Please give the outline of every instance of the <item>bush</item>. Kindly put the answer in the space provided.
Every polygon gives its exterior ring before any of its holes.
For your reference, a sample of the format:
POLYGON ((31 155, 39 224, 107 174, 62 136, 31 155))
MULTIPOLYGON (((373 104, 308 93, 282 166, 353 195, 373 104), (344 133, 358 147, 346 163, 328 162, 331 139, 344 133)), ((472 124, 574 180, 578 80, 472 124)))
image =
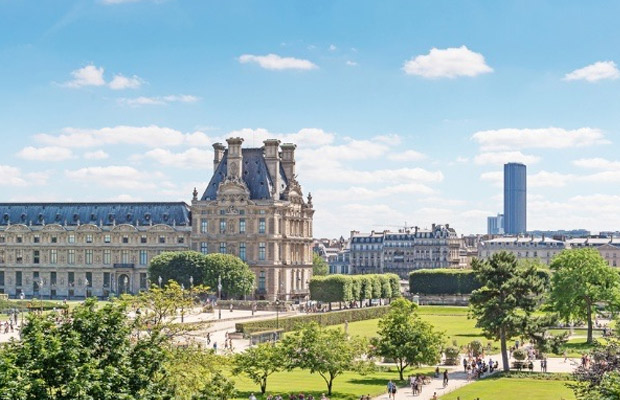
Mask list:
POLYGON ((520 361, 522 361, 526 359, 527 357, 527 353, 522 349, 517 349, 512 352, 512 356, 515 360, 520 361))
POLYGON ((472 356, 475 357, 482 355, 483 349, 483 345, 479 340, 475 340, 471 342, 470 342, 468 346, 469 351, 470 351, 472 356))
POLYGON ((458 363, 459 356, 460 352, 459 348, 450 346, 452 347, 448 347, 444 350, 445 356, 445 364, 448 365, 457 365, 458 363))
POLYGON ((259 331, 275 330, 277 326, 285 332, 292 331, 296 329, 298 325, 316 321, 320 326, 326 326, 342 324, 346 321, 351 322, 379 318, 385 315, 389 310, 389 306, 381 306, 379 307, 373 307, 330 312, 280 318, 277 325, 275 319, 264 320, 241 323, 236 323, 236 332, 247 334, 259 331))
POLYGON ((422 269, 410 273, 409 277, 410 289, 410 293, 428 294, 468 294, 482 286, 478 283, 472 270, 438 269, 422 269))
POLYGON ((310 281, 310 296, 312 300, 330 303, 333 302, 346 302, 354 300, 359 301, 383 298, 395 298, 400 296, 400 284, 398 276, 394 274, 375 274, 353 275, 332 274, 327 276, 315 276, 310 281))

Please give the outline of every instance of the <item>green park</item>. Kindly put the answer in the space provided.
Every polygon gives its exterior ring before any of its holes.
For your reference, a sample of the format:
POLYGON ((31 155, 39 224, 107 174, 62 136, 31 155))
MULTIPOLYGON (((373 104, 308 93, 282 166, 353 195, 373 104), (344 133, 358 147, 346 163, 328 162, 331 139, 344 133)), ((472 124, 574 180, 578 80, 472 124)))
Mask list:
POLYGON ((35 300, 0 300, 3 310, 0 328, 20 331, 9 340, 3 340, 0 349, 0 399, 185 399, 189 400, 280 399, 386 399, 393 382, 395 400, 405 399, 417 391, 414 398, 469 399, 612 399, 620 395, 620 354, 616 318, 620 297, 620 274, 605 263, 594 249, 563 250, 547 269, 535 263, 519 263, 512 254, 501 252, 484 261, 474 260, 471 270, 419 270, 410 274, 410 296, 402 296, 399 277, 391 274, 361 275, 324 275, 320 265, 311 281, 311 301, 303 307, 283 301, 261 303, 243 300, 253 287, 253 275, 246 264, 234 256, 188 252, 164 253, 150 263, 150 276, 162 276, 162 282, 141 293, 101 301, 91 298, 78 302, 56 302, 35 300), (468 306, 415 304, 429 296, 457 296, 468 295, 468 306), (233 311, 233 306, 251 305, 249 309, 233 311), (222 319, 222 304, 231 306, 222 319))

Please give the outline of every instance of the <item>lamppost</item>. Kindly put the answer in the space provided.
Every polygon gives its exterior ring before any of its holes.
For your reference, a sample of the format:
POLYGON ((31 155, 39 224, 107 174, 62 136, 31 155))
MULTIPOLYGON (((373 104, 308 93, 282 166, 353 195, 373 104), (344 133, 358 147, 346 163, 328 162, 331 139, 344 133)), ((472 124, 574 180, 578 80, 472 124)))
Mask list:
POLYGON ((279 329, 279 308, 280 302, 279 298, 277 298, 275 304, 276 302, 276 329, 279 329))
POLYGON ((159 276, 158 279, 159 288, 161 288, 163 279, 161 278, 163 277, 159 276))
POLYGON ((86 277, 84 280, 85 290, 85 297, 88 298, 89 296, 88 289, 89 281, 86 277))
POLYGON ((218 287, 217 285, 218 291, 218 296, 219 310, 218 319, 221 319, 221 295, 222 287, 221 280, 221 276, 218 276, 218 287))
POLYGON ((190 276, 189 280, 190 284, 190 297, 191 307, 190 312, 192 312, 193 307, 194 303, 193 294, 193 286, 194 280, 193 276, 190 276))
POLYGON ((183 324, 184 320, 184 301, 185 293, 184 295, 185 288, 183 282, 181 285, 182 293, 181 310, 181 321, 183 324))
POLYGON ((39 288, 40 303, 40 307, 41 315, 43 312, 43 290, 44 282, 43 278, 39 278, 38 282, 39 288))
POLYGON ((124 285, 124 292, 125 294, 128 293, 128 288, 129 280, 127 276, 125 276, 123 281, 124 285))
MULTIPOLYGON (((24 317, 23 312, 23 303, 21 307, 20 306, 21 312, 21 324, 20 331, 23 326, 23 321, 24 317)), ((25 299, 25 295, 23 291, 23 289, 21 289, 20 296, 19 296, 21 301, 23 301, 25 299)))

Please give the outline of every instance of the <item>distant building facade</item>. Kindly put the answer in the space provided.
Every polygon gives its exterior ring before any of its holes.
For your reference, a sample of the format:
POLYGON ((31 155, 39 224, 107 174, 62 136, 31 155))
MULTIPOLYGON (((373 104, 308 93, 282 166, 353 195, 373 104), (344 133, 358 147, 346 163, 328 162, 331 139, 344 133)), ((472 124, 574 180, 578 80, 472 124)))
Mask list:
POLYGON ((527 226, 526 222, 527 216, 526 208, 527 200, 526 192, 527 180, 526 165, 519 163, 508 163, 504 165, 504 232, 507 234, 524 234, 527 230, 527 226))
POLYGON ((431 229, 421 229, 416 227, 412 230, 404 230, 397 232, 384 231, 365 234, 355 231, 351 231, 350 246, 350 260, 352 273, 360 274, 365 273, 395 273, 405 279, 411 271, 426 268, 457 268, 459 264, 459 257, 460 241, 454 229, 446 225, 433 225, 431 229))
MULTIPOLYGON (((282 144, 277 140, 267 140, 261 148, 242 149, 242 138, 229 138, 227 148, 219 143, 214 144, 214 173, 203 195, 194 190, 191 206, 182 202, 170 203, 0 203, 0 292, 15 296, 20 295, 57 298, 96 296, 105 297, 112 293, 133 293, 149 288, 148 265, 153 257, 165 251, 195 250, 204 253, 223 253, 235 255, 246 261, 256 276, 255 298, 276 299, 304 298, 309 294, 308 284, 312 274, 312 226, 314 210, 311 195, 305 200, 295 174, 295 144, 282 144)), ((158 278, 150 277, 152 283, 158 278)))
POLYGON ((487 217, 487 234, 492 235, 500 235, 504 234, 504 218, 503 214, 499 214, 496 216, 491 216, 487 217))

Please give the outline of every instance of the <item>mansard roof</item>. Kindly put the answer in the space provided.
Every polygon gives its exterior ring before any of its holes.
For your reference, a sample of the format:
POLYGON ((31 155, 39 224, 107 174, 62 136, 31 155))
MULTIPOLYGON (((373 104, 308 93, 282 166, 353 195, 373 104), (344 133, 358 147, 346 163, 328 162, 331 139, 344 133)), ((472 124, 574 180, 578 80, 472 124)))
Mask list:
POLYGON ((91 224, 108 226, 121 224, 142 225, 154 225, 159 224, 170 225, 189 226, 191 222, 188 205, 183 202, 124 202, 120 203, 0 203, 0 225, 19 224, 31 225, 56 224, 66 225, 91 224))
MULTIPOLYGON (((273 180, 268 170, 263 154, 263 148, 242 148, 243 163, 242 168, 242 177, 250 192, 250 200, 272 199, 273 184, 273 180)), ((226 179, 227 169, 228 150, 226 150, 221 161, 217 167, 204 193, 200 200, 215 200, 217 196, 218 185, 226 179)), ((280 163, 279 177, 280 187, 279 192, 283 192, 288 184, 283 168, 280 163)))

